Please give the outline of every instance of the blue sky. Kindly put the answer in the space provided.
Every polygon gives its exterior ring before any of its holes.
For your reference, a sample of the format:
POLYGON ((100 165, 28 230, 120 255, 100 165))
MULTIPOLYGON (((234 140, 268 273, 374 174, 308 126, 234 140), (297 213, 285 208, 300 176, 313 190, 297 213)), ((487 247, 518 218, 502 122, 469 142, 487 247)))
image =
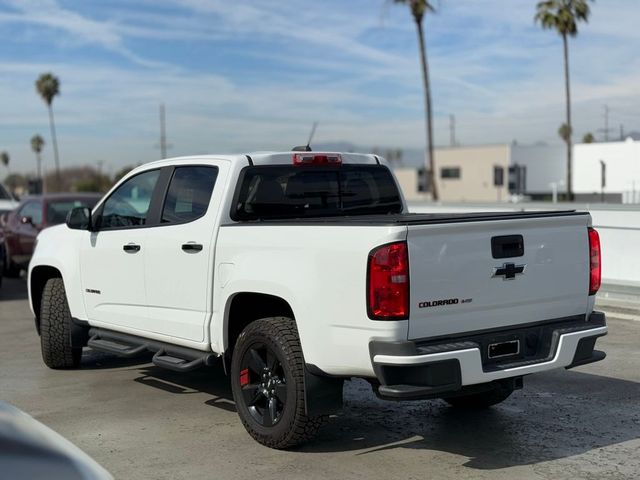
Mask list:
MULTIPOLYGON (((158 158, 158 103, 165 102, 171 155, 285 149, 305 141, 312 121, 320 121, 315 143, 345 141, 366 147, 420 148, 424 147, 422 95, 415 30, 407 9, 384 0, 83 0, 0 0, 0 149, 10 152, 12 170, 31 171, 35 163, 28 139, 36 132, 46 138, 45 165, 52 164, 46 109, 33 88, 38 74, 52 70, 61 80, 61 96, 54 101, 62 165, 103 162, 112 171, 123 165, 143 163, 158 158)), ((462 144, 559 142, 556 131, 564 116, 561 40, 555 33, 541 31, 533 22, 535 0, 439 0, 437 13, 428 17, 425 24, 432 73, 436 143, 445 145, 449 142, 448 116, 456 114, 458 139, 462 144)), ((640 131, 640 3, 636 0, 600 0, 593 4, 591 21, 570 44, 576 136, 603 127, 603 104, 609 104, 611 126, 640 131)))

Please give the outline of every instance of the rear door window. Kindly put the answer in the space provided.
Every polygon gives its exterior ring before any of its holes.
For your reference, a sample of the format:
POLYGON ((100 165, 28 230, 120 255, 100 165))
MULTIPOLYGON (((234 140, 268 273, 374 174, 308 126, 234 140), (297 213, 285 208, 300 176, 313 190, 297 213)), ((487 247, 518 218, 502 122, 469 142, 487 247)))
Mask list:
POLYGON ((218 168, 211 166, 185 166, 175 168, 164 203, 162 212, 161 223, 183 223, 192 221, 205 215, 207 210, 218 173, 218 168))

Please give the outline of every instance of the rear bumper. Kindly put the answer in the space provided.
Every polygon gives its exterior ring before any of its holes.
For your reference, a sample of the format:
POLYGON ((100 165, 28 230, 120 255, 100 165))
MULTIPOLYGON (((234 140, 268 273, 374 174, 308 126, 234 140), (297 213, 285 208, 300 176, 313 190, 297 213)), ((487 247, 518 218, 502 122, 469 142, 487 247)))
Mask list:
POLYGON ((593 312, 587 320, 561 320, 538 325, 485 333, 444 340, 440 342, 370 342, 370 352, 374 370, 380 386, 378 392, 380 396, 391 399, 432 398, 454 395, 465 387, 500 382, 530 374, 558 368, 571 368, 605 359, 605 353, 594 349, 596 339, 607 334, 606 318, 603 312, 593 312), (528 346, 521 354, 498 361, 487 359, 486 346, 488 342, 509 338, 519 339, 528 346), (533 343, 536 347, 528 348, 533 343))

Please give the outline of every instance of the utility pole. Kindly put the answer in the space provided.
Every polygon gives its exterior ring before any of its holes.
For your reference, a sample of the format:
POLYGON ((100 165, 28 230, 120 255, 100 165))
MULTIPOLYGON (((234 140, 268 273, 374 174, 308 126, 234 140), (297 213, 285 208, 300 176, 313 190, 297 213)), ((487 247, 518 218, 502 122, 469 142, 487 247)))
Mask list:
POLYGON ((607 142, 609 141, 609 133, 616 130, 610 128, 609 125, 609 115, 610 111, 608 105, 604 105, 604 115, 603 113, 604 121, 604 128, 598 129, 598 132, 602 132, 604 135, 604 141, 607 142))
POLYGON ((97 163, 97 167, 98 175, 102 175, 102 169, 104 164, 104 160, 99 160, 95 163, 97 163))
POLYGON ((606 164, 601 158, 599 161, 601 168, 601 202, 604 203, 605 195, 604 191, 606 184, 606 164))
POLYGON ((159 147, 161 151, 161 159, 167 158, 167 150, 173 146, 167 143, 166 129, 165 112, 165 108, 164 103, 161 103, 159 108, 160 130, 160 139, 159 144, 154 147, 158 148, 159 147))
POLYGON ((623 124, 620 124, 620 141, 624 141, 624 128, 623 124))
POLYGON ((167 156, 166 132, 165 117, 165 107, 162 102, 160 105, 160 141, 161 159, 165 159, 167 156))
POLYGON ((450 140, 450 144, 451 148, 456 146, 456 142, 455 129, 456 127, 455 116, 454 114, 450 114, 449 118, 450 140))

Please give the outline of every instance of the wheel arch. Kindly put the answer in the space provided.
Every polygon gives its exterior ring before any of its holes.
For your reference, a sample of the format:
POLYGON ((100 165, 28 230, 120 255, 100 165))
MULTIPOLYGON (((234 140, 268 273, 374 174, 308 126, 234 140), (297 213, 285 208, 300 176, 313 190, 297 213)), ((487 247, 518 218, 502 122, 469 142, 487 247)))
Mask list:
POLYGON ((277 295, 256 292, 245 291, 234 294, 228 298, 223 331, 223 341, 224 355, 228 360, 238 337, 247 325, 256 320, 263 318, 282 316, 292 318, 295 322, 295 315, 290 303, 283 298, 277 295))

